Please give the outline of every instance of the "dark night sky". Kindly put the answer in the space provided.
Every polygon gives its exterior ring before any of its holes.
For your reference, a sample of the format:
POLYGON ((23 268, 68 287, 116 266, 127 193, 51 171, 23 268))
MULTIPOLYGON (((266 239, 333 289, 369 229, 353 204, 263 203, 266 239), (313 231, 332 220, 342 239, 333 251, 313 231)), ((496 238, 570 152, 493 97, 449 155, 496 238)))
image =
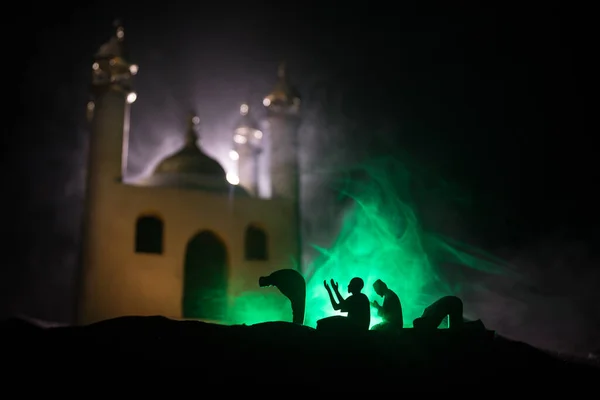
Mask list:
MULTIPOLYGON (((583 112, 589 37, 577 11, 560 8, 559 3, 546 2, 543 7, 511 9, 473 7, 462 3, 424 9, 392 3, 393 9, 364 9, 365 5, 329 7, 297 2, 214 6, 205 9, 190 2, 170 1, 168 10, 147 5, 112 8, 103 3, 88 3, 86 10, 39 8, 26 29, 19 20, 2 27, 11 37, 22 36, 9 42, 4 66, 12 71, 7 83, 21 96, 11 106, 5 144, 4 170, 11 189, 2 197, 9 210, 6 222, 5 260, 0 270, 1 316, 17 312, 63 321, 70 319, 79 217, 83 195, 83 166, 86 142, 84 116, 92 53, 110 36, 112 19, 122 18, 133 59, 141 66, 136 86, 139 96, 133 112, 132 163, 138 172, 158 157, 156 148, 193 105, 204 118, 207 143, 220 152, 217 137, 226 130, 239 105, 249 97, 259 102, 273 80, 278 61, 285 58, 310 110, 311 146, 324 141, 317 158, 337 147, 347 159, 407 153, 419 162, 474 193, 474 205, 464 217, 464 229, 488 249, 516 259, 536 259, 539 265, 560 258, 559 269, 569 276, 580 274, 598 282, 597 266, 596 149, 583 112)), ((600 320, 599 309, 590 307, 587 317, 600 320)))

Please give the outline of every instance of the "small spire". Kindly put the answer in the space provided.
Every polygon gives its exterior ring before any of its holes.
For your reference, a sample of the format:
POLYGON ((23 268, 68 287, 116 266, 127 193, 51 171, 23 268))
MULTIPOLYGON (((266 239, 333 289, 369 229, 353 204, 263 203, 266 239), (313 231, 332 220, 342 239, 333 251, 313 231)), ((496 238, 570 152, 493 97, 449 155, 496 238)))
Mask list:
POLYGON ((122 22, 120 19, 116 19, 113 23, 113 25, 116 30, 116 34, 115 34, 118 40, 121 41, 124 39, 124 30, 122 22))
POLYGON ((278 77, 282 79, 286 78, 286 62, 284 61, 282 61, 279 66, 278 69, 278 77))
POLYGON ((101 45, 95 57, 99 59, 108 59, 116 57, 119 57, 126 61, 128 58, 128 53, 125 45, 124 38, 124 29, 122 24, 120 20, 115 20, 112 25, 115 30, 108 41, 101 45))
POLYGON ((200 120, 196 113, 191 110, 188 115, 187 122, 187 129, 185 141, 186 146, 197 146, 198 137, 196 129, 198 124, 199 124, 200 120))

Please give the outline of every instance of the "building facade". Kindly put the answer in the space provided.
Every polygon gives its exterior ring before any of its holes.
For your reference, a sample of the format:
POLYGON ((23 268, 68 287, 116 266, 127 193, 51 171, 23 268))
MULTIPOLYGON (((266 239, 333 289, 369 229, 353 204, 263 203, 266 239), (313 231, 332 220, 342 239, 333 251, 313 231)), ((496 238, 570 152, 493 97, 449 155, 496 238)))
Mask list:
MULTIPOLYGON (((92 100, 88 105, 88 116, 91 128, 82 256, 83 268, 79 306, 79 322, 85 324, 127 315, 161 315, 172 318, 193 319, 228 322, 237 298, 244 293, 266 290, 258 287, 258 278, 277 269, 295 267, 300 254, 298 169, 296 137, 299 120, 300 97, 281 68, 275 89, 264 98, 269 129, 266 137, 251 118, 247 105, 241 107, 241 119, 232 133, 232 157, 238 161, 238 176, 228 179, 221 165, 202 151, 196 132, 198 117, 191 112, 188 118, 185 144, 178 151, 162 160, 150 176, 133 182, 124 181, 127 164, 130 112, 136 96, 131 83, 139 67, 130 63, 124 44, 124 29, 118 25, 115 35, 98 50, 92 66, 92 100), (262 153, 262 140, 271 139, 271 195, 269 199, 258 197, 258 159, 262 153)), ((289 307, 282 295, 281 307, 289 307)))

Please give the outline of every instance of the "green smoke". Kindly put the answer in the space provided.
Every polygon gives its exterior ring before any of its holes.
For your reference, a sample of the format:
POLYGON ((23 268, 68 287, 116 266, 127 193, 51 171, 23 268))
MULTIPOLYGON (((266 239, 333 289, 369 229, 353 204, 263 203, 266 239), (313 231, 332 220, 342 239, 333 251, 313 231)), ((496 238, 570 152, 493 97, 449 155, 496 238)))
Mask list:
MULTIPOLYGON (((488 273, 505 273, 510 271, 503 262, 479 250, 424 230, 419 221, 413 196, 414 189, 418 184, 417 180, 400 161, 384 158, 363 164, 346 172, 350 177, 342 180, 339 196, 351 200, 351 206, 344 212, 341 228, 331 248, 314 247, 319 250, 321 256, 305 269, 307 284, 306 325, 316 327, 316 320, 335 314, 323 285, 324 280, 334 279, 339 282, 341 294, 345 294, 348 283, 354 277, 361 277, 365 282, 364 293, 372 300, 382 300, 373 292, 372 285, 377 279, 382 279, 401 299, 406 326, 412 326, 412 320, 420 315, 425 307, 444 295, 459 294, 460 282, 451 282, 447 277, 454 274, 443 273, 442 268, 466 268, 488 273)), ((262 291, 247 293, 236 299, 231 318, 232 323, 254 323, 277 320, 291 321, 290 303, 273 288, 262 291)), ((371 325, 382 322, 373 309, 371 325)), ((444 197, 444 192, 437 192, 435 196, 444 197)))
MULTIPOLYGON (((354 203, 345 213, 341 230, 331 248, 317 248, 322 255, 308 269, 307 312, 306 325, 315 326, 318 319, 335 314, 330 304, 328 296, 323 287, 323 281, 332 278, 340 283, 340 287, 345 289, 352 277, 361 277, 365 282, 364 293, 371 299, 382 300, 373 292, 372 285, 377 279, 381 279, 400 296, 403 307, 405 326, 412 326, 413 319, 419 316, 427 305, 444 295, 457 294, 458 287, 441 278, 439 270, 444 265, 457 265, 489 273, 500 273, 507 270, 501 261, 474 249, 448 240, 441 236, 424 231, 419 222, 413 203, 411 190, 414 186, 414 179, 405 166, 393 159, 374 160, 357 168, 361 179, 348 179, 342 190, 342 194, 352 199, 354 203)), ((371 326, 382 321, 373 311, 371 326)))
POLYGON ((229 323, 234 324, 245 324, 250 325, 264 322, 275 321, 283 321, 292 322, 292 317, 291 306, 289 302, 277 289, 272 287, 266 288, 258 288, 254 291, 246 292, 235 298, 230 311, 229 323))

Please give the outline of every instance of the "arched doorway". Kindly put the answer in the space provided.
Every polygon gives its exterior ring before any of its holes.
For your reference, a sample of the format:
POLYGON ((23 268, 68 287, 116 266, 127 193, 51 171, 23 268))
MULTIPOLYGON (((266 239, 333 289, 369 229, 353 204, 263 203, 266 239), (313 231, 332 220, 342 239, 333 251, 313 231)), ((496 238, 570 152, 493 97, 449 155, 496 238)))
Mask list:
POLYGON ((245 259, 251 261, 266 261, 268 258, 268 253, 267 234, 263 229, 251 223, 246 229, 245 236, 245 259))
POLYGON ((186 248, 184 271, 184 280, 182 313, 184 318, 191 318, 215 320, 222 320, 226 311, 227 297, 227 263, 228 259, 226 246, 217 235, 209 231, 203 231, 190 239, 186 248))

